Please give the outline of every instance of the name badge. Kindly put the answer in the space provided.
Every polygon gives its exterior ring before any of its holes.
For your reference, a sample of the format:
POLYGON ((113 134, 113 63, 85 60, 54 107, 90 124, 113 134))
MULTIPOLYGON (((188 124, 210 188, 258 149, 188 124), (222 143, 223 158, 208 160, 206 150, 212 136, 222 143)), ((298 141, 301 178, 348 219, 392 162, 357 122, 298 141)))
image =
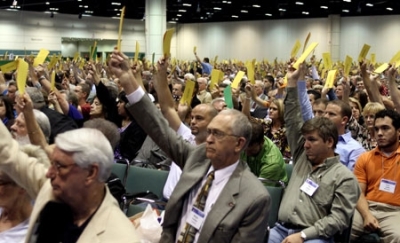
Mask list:
POLYGON ((205 213, 199 209, 195 207, 193 207, 189 214, 187 218, 187 223, 188 223, 192 226, 198 230, 200 229, 204 221, 205 215, 205 213))
POLYGON ((312 196, 315 192, 318 189, 319 185, 310 179, 306 179, 306 180, 301 187, 300 190, 306 193, 307 195, 312 196))
POLYGON ((388 179, 382 179, 380 183, 379 190, 386 192, 393 193, 395 192, 396 185, 396 181, 386 180, 388 179))

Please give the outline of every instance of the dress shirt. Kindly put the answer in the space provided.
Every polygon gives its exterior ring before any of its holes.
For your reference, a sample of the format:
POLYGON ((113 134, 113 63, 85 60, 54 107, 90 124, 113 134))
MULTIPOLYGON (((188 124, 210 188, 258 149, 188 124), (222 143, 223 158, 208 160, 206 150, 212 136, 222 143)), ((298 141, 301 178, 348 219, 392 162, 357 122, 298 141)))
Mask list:
MULTIPOLYGON (((7 230, 0 232, 0 243, 23 243, 25 242, 25 238, 28 231, 29 221, 29 219, 26 219, 26 220, 15 226, 7 230)), ((0 215, 2 214, 2 210, 0 207, 0 215)))
MULTIPOLYGON (((217 170, 215 170, 215 174, 214 179, 209 190, 209 193, 206 202, 204 210, 204 222, 213 205, 218 198, 222 190, 225 186, 229 179, 239 163, 239 160, 233 164, 227 167, 217 170)), ((186 198, 182 211, 182 215, 180 225, 177 232, 176 239, 178 239, 181 232, 186 223, 187 216, 191 210, 195 201, 196 201, 197 196, 200 192, 200 190, 206 182, 209 173, 215 169, 211 166, 206 174, 203 178, 201 184, 196 185, 191 191, 188 198, 186 198)), ((196 243, 200 233, 202 225, 196 234, 195 238, 193 243, 196 243)))
POLYGON ((351 137, 351 132, 347 132, 339 136, 338 142, 336 146, 335 153, 337 153, 340 157, 340 162, 346 166, 346 167, 352 171, 353 171, 355 163, 360 155, 365 152, 365 150, 361 145, 361 144, 351 137))

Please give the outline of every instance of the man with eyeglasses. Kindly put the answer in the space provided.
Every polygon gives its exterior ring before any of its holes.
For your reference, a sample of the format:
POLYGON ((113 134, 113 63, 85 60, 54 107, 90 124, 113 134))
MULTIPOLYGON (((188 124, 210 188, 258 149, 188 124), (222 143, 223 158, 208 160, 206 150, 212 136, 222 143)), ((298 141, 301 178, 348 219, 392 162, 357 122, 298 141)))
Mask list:
MULTIPOLYGON (((207 129, 208 135, 205 143, 195 147, 185 143, 181 137, 177 137, 176 132, 169 128, 166 121, 151 103, 130 70, 128 57, 116 50, 111 54, 110 69, 120 80, 129 101, 128 109, 142 127, 155 142, 183 169, 183 173, 166 207, 162 234, 160 242, 216 242, 220 243, 229 242, 240 242, 255 243, 262 242, 266 231, 270 201, 268 193, 264 187, 239 159, 241 152, 246 148, 251 136, 251 126, 246 116, 235 110, 223 110, 208 124, 207 129), (187 241, 184 239, 190 235, 191 240, 187 241), (198 207, 194 206, 201 205, 205 207, 198 207)), ((165 72, 169 63, 163 59, 157 63, 157 71, 165 72)))
POLYGON ((133 226, 121 210, 105 184, 106 180, 110 175, 113 158, 113 152, 110 144, 103 134, 95 129, 84 128, 63 133, 58 135, 55 140, 55 147, 51 157, 51 166, 47 167, 38 161, 48 158, 34 158, 21 151, 17 142, 11 138, 10 134, 1 122, 0 127, 0 169, 8 174, 12 180, 25 189, 31 197, 35 199, 35 204, 31 215, 26 242, 34 243, 47 242, 140 242, 133 226))

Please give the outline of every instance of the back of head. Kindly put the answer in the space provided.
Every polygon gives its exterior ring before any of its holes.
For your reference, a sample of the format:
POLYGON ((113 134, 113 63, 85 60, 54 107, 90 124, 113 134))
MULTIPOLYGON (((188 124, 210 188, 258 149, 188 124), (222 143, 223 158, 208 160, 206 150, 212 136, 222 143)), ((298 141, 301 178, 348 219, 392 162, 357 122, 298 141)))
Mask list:
POLYGON ((98 164, 99 169, 98 178, 98 182, 105 182, 109 176, 111 172, 111 168, 113 161, 113 151, 109 141, 107 139, 98 129, 85 128, 80 129, 72 130, 58 135, 55 140, 56 146, 61 150, 65 152, 72 153, 72 157, 75 163, 82 168, 87 168, 94 164, 98 164))
POLYGON ((35 87, 26 87, 25 91, 30 97, 33 103, 34 108, 37 109, 41 109, 45 104, 44 96, 43 95, 41 91, 35 87))
POLYGON ((347 116, 350 121, 351 115, 352 117, 352 112, 351 108, 349 104, 341 100, 333 100, 328 102, 329 105, 335 105, 339 107, 340 107, 341 111, 341 116, 343 117, 347 116))
POLYGON ((400 129, 400 114, 397 112, 393 110, 383 109, 385 110, 378 111, 375 115, 375 122, 376 120, 376 119, 388 117, 391 119, 392 119, 392 124, 395 128, 396 130, 399 129, 400 129))
POLYGON ((33 110, 35 118, 46 139, 47 141, 48 142, 49 142, 49 138, 51 134, 51 127, 49 119, 44 113, 38 110, 35 109, 33 110))
POLYGON ((307 90, 307 94, 311 94, 314 95, 314 99, 316 100, 321 98, 321 93, 315 90, 311 89, 309 90, 307 90))
POLYGON ((237 110, 233 109, 227 109, 222 111, 218 114, 223 115, 228 115, 232 116, 232 128, 231 126, 232 133, 238 136, 243 137, 246 139, 246 143, 243 148, 243 150, 246 149, 250 142, 252 135, 252 126, 246 115, 245 115, 237 110))
POLYGON ((319 136, 323 139, 324 143, 325 142, 330 138, 332 138, 334 142, 332 150, 333 149, 335 149, 338 141, 338 132, 337 128, 334 124, 329 118, 323 117, 314 117, 304 123, 301 129, 301 132, 303 135, 313 133, 311 132, 317 131, 319 136))
POLYGON ((115 149, 118 144, 120 140, 120 132, 118 131, 118 127, 113 123, 105 119, 101 118, 97 118, 86 121, 83 125, 84 128, 91 128, 99 130, 107 139, 110 143, 113 150, 115 150, 115 149))
POLYGON ((251 121, 252 132, 251 139, 249 143, 249 147, 250 146, 254 144, 260 144, 264 142, 264 130, 263 126, 259 123, 257 122, 251 121))
POLYGON ((209 59, 210 58, 206 57, 204 58, 204 62, 209 63, 209 59))

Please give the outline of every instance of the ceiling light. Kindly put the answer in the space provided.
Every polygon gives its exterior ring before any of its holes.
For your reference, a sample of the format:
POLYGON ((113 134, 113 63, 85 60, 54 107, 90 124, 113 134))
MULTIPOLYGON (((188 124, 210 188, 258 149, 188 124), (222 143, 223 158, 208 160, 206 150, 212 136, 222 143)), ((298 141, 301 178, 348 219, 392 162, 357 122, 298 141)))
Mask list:
POLYGON ((173 21, 169 21, 169 23, 177 24, 176 23, 178 22, 173 21))
POLYGON ((187 3, 183 3, 183 6, 186 6, 191 7, 191 4, 187 3))
POLYGON ((49 5, 50 3, 51 2, 46 2, 46 5, 49 5))
POLYGON ((393 11, 393 8, 387 7, 389 8, 385 8, 389 11, 393 11))
POLYGON ((370 3, 366 3, 366 6, 371 7, 375 6, 374 5, 370 3))
POLYGON ((304 5, 304 3, 302 2, 295 2, 296 5, 304 5))
POLYGON ((228 1, 225 3, 230 4, 231 4, 231 1, 228 1))
POLYGON ((222 10, 222 8, 216 7, 212 8, 215 10, 222 10))
POLYGON ((349 12, 349 10, 347 9, 343 9, 342 12, 350 13, 349 12))
POLYGON ((88 8, 88 5, 85 5, 84 8, 88 8))
POLYGON ((93 15, 87 14, 82 14, 82 16, 87 17, 91 17, 93 15))
POLYGON ((238 18, 238 16, 234 15, 232 15, 232 18, 238 18))
POLYGON ((118 2, 111 2, 111 5, 115 5, 120 6, 122 4, 118 2))
POLYGON ((200 19, 205 19, 202 17, 200 17, 200 19))
POLYGON ((183 16, 181 14, 177 14, 178 18, 179 17, 183 16))
POLYGON ((253 7, 258 8, 262 7, 259 5, 253 5, 253 7))
POLYGON ((116 16, 110 18, 114 19, 120 19, 120 17, 114 17, 116 16))
POLYGON ((79 2, 83 0, 77 0, 79 2))
POLYGON ((268 13, 264 14, 267 16, 272 16, 272 14, 268 13))
POLYGON ((58 11, 60 9, 56 8, 49 8, 49 10, 54 11, 58 11))
POLYGON ((117 16, 120 16, 120 13, 118 13, 117 16))
POLYGON ((222 3, 227 3, 227 1, 222 1, 222 3))
POLYGON ((184 9, 179 9, 178 12, 186 12, 186 10, 184 9))
POLYGON ((351 0, 342 0, 345 2, 351 2, 351 0))
POLYGON ((303 11, 302 14, 307 15, 309 14, 309 12, 303 11))
POLYGON ((328 6, 321 6, 322 9, 328 9, 328 6))
POLYGON ((246 10, 241 10, 242 13, 248 13, 248 11, 246 10))
POLYGON ((93 11, 91 11, 87 10, 88 11, 84 11, 86 12, 84 13, 93 14, 93 11))
POLYGON ((280 8, 279 7, 279 11, 284 12, 286 11, 286 9, 280 8))

